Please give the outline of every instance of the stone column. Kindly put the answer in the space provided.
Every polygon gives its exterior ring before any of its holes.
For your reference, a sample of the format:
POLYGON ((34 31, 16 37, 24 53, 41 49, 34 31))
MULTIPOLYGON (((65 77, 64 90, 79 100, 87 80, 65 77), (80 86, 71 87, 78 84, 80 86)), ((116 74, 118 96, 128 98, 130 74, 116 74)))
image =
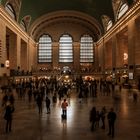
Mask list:
MULTIPOLYGON (((38 50, 39 44, 34 42, 33 46, 32 47, 32 48, 28 54, 29 54, 29 57, 32 53, 31 69, 33 72, 37 72, 38 70, 38 50)), ((27 45, 27 51, 28 49, 28 43, 27 45)), ((27 60, 28 60, 28 59, 27 58, 27 60)))
POLYGON ((104 75, 105 72, 105 47, 104 38, 103 40, 103 44, 101 46, 101 70, 104 75))
POLYGON ((74 52, 73 60, 74 66, 73 67, 76 72, 79 72, 80 70, 80 43, 79 42, 75 42, 74 41, 73 46, 74 50, 73 48, 74 52))
POLYGON ((100 44, 97 45, 98 47, 97 46, 98 50, 98 56, 97 60, 98 58, 99 68, 99 72, 100 72, 104 71, 103 66, 103 57, 102 59, 103 55, 103 46, 100 44))
POLYGON ((116 36, 115 34, 112 38, 112 69, 114 72, 116 68, 116 64, 117 58, 115 57, 120 57, 116 55, 116 52, 117 48, 116 50, 117 46, 117 41, 116 36))
POLYGON ((94 55, 94 67, 97 73, 99 70, 99 64, 98 53, 98 49, 97 45, 94 45, 94 49, 95 47, 94 52, 95 52, 94 55))
POLYGON ((31 54, 35 52, 32 50, 35 49, 31 46, 29 47, 33 49, 30 49, 29 53, 28 50, 28 48, 27 43, 22 40, 21 42, 20 53, 20 61, 21 69, 25 71, 29 70, 27 69, 28 67, 28 62, 29 56, 28 58, 28 53, 31 55, 29 55, 30 57, 30 61, 29 62, 31 66, 32 64, 33 58, 33 54, 31 54))
POLYGON ((7 60, 7 56, 6 43, 6 27, 2 20, 0 18, 0 76, 3 76, 5 74, 9 75, 9 73, 7 72, 9 72, 5 67, 5 61, 7 60))
MULTIPOLYGON (((9 57, 10 65, 10 69, 17 69, 17 53, 19 53, 18 49, 17 48, 17 35, 13 34, 15 33, 10 33, 9 38, 9 57)), ((20 64, 20 61, 19 62, 20 64)))
MULTIPOLYGON (((16 66, 19 67, 21 67, 21 57, 22 53, 23 53, 25 52, 21 51, 21 39, 19 35, 17 35, 17 44, 16 45, 18 46, 15 46, 17 51, 16 50, 17 56, 17 62, 16 66)), ((26 63, 25 61, 24 63, 26 63)))
POLYGON ((112 52, 113 48, 112 44, 112 40, 110 40, 106 42, 105 45, 105 69, 112 70, 112 55, 113 57, 112 52))
POLYGON ((135 53, 134 51, 135 57, 135 63, 139 69, 140 67, 140 16, 136 21, 136 29, 135 42, 135 53))
POLYGON ((56 67, 60 66, 59 65, 59 43, 57 42, 53 42, 52 47, 53 48, 52 51, 52 57, 53 61, 52 59, 52 64, 53 68, 56 67))
POLYGON ((135 27, 135 20, 131 20, 130 22, 129 20, 128 27, 128 60, 129 72, 132 71, 130 72, 134 72, 135 58, 135 52, 134 54, 135 48, 135 36, 136 32, 135 27))

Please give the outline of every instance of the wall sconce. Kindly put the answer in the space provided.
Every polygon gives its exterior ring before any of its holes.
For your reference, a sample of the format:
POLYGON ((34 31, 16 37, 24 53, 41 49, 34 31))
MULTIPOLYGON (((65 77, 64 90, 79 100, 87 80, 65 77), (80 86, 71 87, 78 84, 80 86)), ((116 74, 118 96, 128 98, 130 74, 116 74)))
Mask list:
POLYGON ((127 60, 128 58, 128 54, 126 53, 124 53, 124 58, 122 59, 127 60))
POLYGON ((5 63, 5 67, 8 68, 10 67, 10 63, 9 60, 6 60, 5 63))

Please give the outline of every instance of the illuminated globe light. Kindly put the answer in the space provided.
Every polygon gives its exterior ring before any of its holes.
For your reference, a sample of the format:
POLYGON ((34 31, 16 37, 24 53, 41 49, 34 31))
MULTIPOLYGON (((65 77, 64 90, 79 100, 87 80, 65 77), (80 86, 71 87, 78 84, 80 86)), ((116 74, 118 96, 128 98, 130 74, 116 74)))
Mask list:
POLYGON ((124 58, 122 59, 127 60, 128 58, 128 54, 126 53, 124 53, 124 58))

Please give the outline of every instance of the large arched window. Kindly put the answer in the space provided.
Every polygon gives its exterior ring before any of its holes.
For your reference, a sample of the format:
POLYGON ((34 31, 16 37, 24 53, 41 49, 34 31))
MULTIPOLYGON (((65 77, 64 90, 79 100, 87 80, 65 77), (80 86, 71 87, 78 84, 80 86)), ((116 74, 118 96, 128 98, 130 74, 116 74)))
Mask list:
POLYGON ((110 21, 108 22, 106 30, 108 31, 112 26, 113 25, 112 20, 108 20, 110 21))
POLYGON ((104 28, 105 32, 107 31, 112 27, 113 23, 111 19, 109 19, 111 18, 106 15, 102 15, 101 17, 104 28))
POLYGON ((10 3, 7 3, 5 7, 6 11, 9 13, 12 18, 16 20, 16 14, 14 9, 10 3))
POLYGON ((38 46, 39 44, 38 49, 38 62, 41 63, 52 62, 52 40, 50 36, 48 35, 42 35, 39 39, 39 43, 38 46))
POLYGON ((81 37, 80 52, 80 63, 92 63, 94 60, 93 61, 94 57, 93 59, 94 55, 94 52, 93 41, 92 37, 88 35, 85 35, 81 37))
POLYGON ((61 38, 60 36, 59 45, 59 62, 73 62, 73 50, 72 41, 72 37, 70 35, 66 34, 64 34, 61 38))
POLYGON ((24 21, 25 20, 21 20, 21 21, 20 25, 23 30, 26 31, 27 31, 26 25, 24 21))
POLYGON ((128 6, 125 2, 120 8, 118 12, 117 19, 118 19, 124 15, 128 9, 128 6))

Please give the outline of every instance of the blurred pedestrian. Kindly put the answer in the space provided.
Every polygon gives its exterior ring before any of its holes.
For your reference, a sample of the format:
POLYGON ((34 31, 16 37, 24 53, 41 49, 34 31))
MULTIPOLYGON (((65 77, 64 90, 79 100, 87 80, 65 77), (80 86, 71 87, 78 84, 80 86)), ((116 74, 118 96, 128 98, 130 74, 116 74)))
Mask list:
POLYGON ((62 118, 65 119, 66 119, 67 115, 67 108, 68 104, 65 98, 61 105, 62 111, 62 118))
POLYGON ((133 100, 136 104, 138 96, 137 92, 133 92, 133 100))
POLYGON ((46 99, 45 102, 46 100, 46 104, 47 114, 51 113, 50 112, 50 103, 51 103, 49 98, 46 96, 46 99))
POLYGON ((108 135, 112 135, 110 136, 114 137, 115 127, 114 129, 115 121, 117 116, 116 113, 115 113, 113 108, 111 108, 107 116, 108 119, 109 131, 108 135))
POLYGON ((106 114, 107 110, 106 112, 106 107, 104 106, 101 111, 100 114, 101 119, 102 123, 102 127, 100 128, 105 129, 105 120, 106 114))
POLYGON ((11 132, 12 128, 12 115, 15 109, 14 108, 13 104, 12 104, 8 101, 6 104, 5 111, 4 118, 6 121, 6 126, 5 130, 6 128, 6 133, 11 132))
POLYGON ((91 127, 91 131, 94 131, 96 122, 96 107, 93 107, 90 112, 90 117, 91 127))

